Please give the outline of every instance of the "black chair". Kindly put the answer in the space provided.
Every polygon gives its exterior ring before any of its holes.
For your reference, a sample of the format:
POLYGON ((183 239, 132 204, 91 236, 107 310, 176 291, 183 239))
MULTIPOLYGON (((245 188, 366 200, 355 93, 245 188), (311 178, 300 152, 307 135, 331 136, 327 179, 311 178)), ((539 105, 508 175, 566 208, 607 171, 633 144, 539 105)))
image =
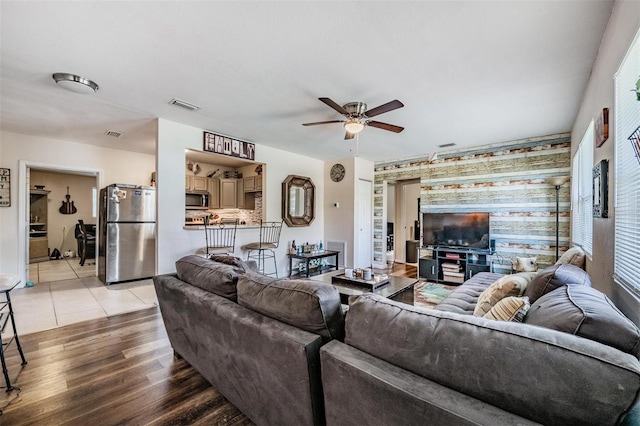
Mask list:
POLYGON ((81 250, 79 250, 80 261, 80 265, 84 266, 87 257, 91 257, 89 255, 91 252, 95 258, 95 235, 89 235, 89 234, 83 220, 78 220, 79 227, 81 240, 81 250))
POLYGON ((207 257, 218 254, 225 254, 230 255, 234 253, 236 235, 238 220, 223 222, 219 224, 212 224, 206 216, 204 219, 205 237, 206 245, 205 250, 207 257))
MULTIPOLYGON (((82 257, 83 251, 83 244, 84 246, 80 225, 81 224, 77 223, 74 230, 74 235, 77 241, 77 252, 78 257, 82 257)), ((96 224, 86 224, 85 222, 85 227, 88 237, 95 239, 96 231, 96 224)), ((95 258, 95 251, 93 246, 89 246, 86 254, 86 258, 95 258)))
POLYGON ((283 221, 277 222, 261 222, 260 231, 260 241, 247 244, 242 248, 248 250, 247 259, 256 259, 258 266, 258 272, 264 275, 273 275, 278 276, 277 271, 277 264, 274 250, 278 248, 283 221), (273 257, 274 265, 274 273, 265 273, 265 259, 273 257), (259 252, 256 254, 251 254, 256 251, 259 252))

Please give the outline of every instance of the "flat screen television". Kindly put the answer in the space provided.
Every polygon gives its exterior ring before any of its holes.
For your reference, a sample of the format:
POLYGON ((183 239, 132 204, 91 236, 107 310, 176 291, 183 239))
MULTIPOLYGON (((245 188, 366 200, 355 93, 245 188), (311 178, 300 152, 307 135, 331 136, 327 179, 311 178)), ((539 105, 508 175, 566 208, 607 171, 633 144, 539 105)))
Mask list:
POLYGON ((489 249, 490 240, 489 235, 490 230, 489 221, 489 213, 422 213, 422 220, 423 242, 424 246, 437 246, 471 248, 484 249, 489 249))

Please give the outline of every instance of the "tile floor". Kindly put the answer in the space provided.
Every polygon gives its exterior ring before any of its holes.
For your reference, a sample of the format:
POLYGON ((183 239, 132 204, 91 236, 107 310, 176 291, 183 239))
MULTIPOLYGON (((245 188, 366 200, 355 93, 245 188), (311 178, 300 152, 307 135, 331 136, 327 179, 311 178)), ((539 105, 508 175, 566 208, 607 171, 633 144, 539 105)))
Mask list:
MULTIPOLYGON (((106 286, 95 276, 95 264, 79 267, 77 257, 68 261, 64 259, 38 263, 30 265, 30 280, 34 282, 34 286, 15 289, 10 293, 19 335, 32 333, 92 319, 102 318, 152 307, 158 305, 152 280, 148 279, 106 286)), ((3 336, 12 334, 11 327, 8 323, 3 332, 3 336)))

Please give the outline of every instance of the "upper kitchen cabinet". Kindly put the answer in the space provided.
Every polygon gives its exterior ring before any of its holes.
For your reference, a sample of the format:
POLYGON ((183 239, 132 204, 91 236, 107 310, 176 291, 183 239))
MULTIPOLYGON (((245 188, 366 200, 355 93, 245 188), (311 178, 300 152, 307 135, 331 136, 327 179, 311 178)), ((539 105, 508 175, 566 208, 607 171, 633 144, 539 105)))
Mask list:
POLYGON ((237 179, 220 179, 220 208, 237 208, 237 179))
POLYGON ((208 185, 208 179, 204 176, 186 175, 185 180, 185 189, 188 191, 205 191, 205 192, 209 190, 208 185))
POLYGON ((208 179, 208 191, 210 196, 209 205, 210 209, 215 209, 220 208, 220 179, 214 178, 210 178, 212 179, 208 179))
POLYGON ((244 187, 244 192, 262 192, 262 175, 257 175, 255 176, 248 176, 243 179, 244 187))

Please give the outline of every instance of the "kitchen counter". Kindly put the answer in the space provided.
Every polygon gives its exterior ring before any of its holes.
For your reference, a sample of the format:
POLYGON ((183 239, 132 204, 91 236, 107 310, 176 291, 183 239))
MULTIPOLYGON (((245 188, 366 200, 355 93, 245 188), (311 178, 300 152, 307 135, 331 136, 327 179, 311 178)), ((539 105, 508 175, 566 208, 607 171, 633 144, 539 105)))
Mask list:
MULTIPOLYGON (((237 225, 237 229, 258 229, 260 228, 260 224, 248 224, 244 225, 237 225)), ((184 225, 183 228, 185 230, 204 230, 204 225, 184 225)))

